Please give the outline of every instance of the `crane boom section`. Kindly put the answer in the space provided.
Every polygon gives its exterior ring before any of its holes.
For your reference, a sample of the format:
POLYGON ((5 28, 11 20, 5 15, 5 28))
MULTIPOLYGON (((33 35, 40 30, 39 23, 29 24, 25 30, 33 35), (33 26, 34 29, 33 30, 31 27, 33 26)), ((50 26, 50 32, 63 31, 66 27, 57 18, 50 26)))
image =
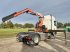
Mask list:
POLYGON ((44 17, 41 13, 35 12, 28 8, 25 9, 21 11, 17 12, 16 12, 3 18, 2 19, 3 23, 4 22, 10 19, 18 16, 25 13, 29 13, 29 14, 41 17, 44 17))

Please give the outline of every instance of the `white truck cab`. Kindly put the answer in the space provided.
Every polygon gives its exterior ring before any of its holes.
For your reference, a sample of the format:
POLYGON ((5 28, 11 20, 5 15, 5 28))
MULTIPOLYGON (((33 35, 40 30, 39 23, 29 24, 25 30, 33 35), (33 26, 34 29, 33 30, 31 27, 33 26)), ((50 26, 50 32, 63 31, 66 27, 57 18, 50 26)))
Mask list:
POLYGON ((54 16, 49 15, 45 15, 47 16, 44 16, 43 25, 45 25, 45 27, 49 30, 56 30, 57 28, 57 24, 54 16))

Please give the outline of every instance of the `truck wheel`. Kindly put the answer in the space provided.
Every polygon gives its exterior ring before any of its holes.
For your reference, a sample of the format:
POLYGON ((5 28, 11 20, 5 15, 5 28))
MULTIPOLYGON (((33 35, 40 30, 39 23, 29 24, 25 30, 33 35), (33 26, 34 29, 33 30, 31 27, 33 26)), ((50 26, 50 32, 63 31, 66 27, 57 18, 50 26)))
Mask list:
POLYGON ((33 41, 29 41, 28 40, 27 45, 32 46, 34 46, 35 43, 33 41))
POLYGON ((48 39, 54 39, 55 37, 55 33, 51 32, 52 33, 48 33, 48 39))
POLYGON ((28 45, 33 46, 37 46, 38 45, 40 40, 40 36, 37 34, 33 34, 32 39, 32 41, 28 41, 28 45))
POLYGON ((23 37, 23 41, 22 42, 27 45, 30 46, 34 46, 34 41, 33 40, 29 40, 29 41, 24 38, 23 37))
POLYGON ((37 34, 35 34, 33 38, 33 40, 35 44, 35 46, 39 44, 40 38, 41 37, 37 34))
POLYGON ((33 39, 29 41, 24 41, 27 45, 31 46, 35 46, 39 44, 40 38, 40 37, 37 33, 33 33, 29 35, 32 35, 30 37, 33 39))

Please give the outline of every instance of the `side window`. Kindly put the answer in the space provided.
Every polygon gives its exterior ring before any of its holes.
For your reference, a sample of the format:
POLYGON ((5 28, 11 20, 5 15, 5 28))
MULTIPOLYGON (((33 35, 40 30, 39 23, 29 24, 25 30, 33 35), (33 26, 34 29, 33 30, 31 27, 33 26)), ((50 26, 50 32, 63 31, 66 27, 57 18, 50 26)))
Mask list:
POLYGON ((55 21, 54 20, 54 25, 57 26, 57 22, 55 21))

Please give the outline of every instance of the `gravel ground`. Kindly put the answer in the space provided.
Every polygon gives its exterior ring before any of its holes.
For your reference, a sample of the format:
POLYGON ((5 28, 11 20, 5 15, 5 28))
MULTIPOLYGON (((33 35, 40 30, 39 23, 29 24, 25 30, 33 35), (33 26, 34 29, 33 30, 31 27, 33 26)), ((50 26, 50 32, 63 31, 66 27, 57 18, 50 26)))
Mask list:
POLYGON ((64 37, 63 33, 59 33, 56 35, 56 39, 47 40, 45 41, 41 41, 38 46, 30 47, 20 42, 17 42, 15 37, 11 38, 6 38, 0 39, 0 52, 70 52, 70 34, 69 36, 70 33, 67 33, 67 45, 65 45, 64 38, 64 37))

